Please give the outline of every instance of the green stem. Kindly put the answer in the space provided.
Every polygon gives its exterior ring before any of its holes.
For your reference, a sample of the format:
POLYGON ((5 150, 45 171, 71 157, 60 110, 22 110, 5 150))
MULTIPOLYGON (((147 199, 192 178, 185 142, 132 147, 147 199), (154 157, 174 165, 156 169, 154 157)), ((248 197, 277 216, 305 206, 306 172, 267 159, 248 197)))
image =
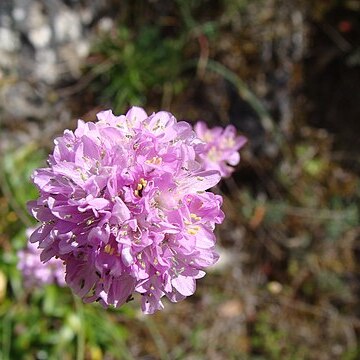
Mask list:
POLYGON ((11 339, 12 336, 11 331, 11 312, 10 312, 4 316, 3 322, 3 326, 2 347, 2 355, 4 360, 10 360, 11 339))
POLYGON ((274 132, 275 128, 272 118, 268 112, 257 97, 249 88, 243 80, 232 71, 220 63, 216 61, 209 59, 206 66, 209 70, 217 73, 236 87, 241 97, 250 104, 257 113, 261 119, 265 130, 270 132, 274 132))
MULTIPOLYGON (((242 99, 249 103, 250 105, 258 115, 263 126, 265 130, 273 135, 276 143, 280 146, 283 145, 282 136, 275 125, 273 120, 271 116, 261 102, 254 93, 253 93, 242 79, 232 71, 220 63, 212 59, 208 59, 205 66, 207 70, 217 73, 233 85, 235 86, 238 92, 242 99)), ((198 59, 193 59, 186 63, 184 68, 188 68, 193 67, 198 65, 198 59)))
POLYGON ((165 342, 162 336, 156 326, 156 325, 151 318, 147 316, 144 322, 145 324, 148 328, 150 334, 154 341, 156 346, 158 349, 160 357, 163 360, 168 360, 169 358, 169 354, 166 343, 165 342))
POLYGON ((75 295, 74 296, 74 297, 76 312, 79 316, 80 320, 80 326, 78 330, 77 337, 77 344, 76 359, 79 360, 84 360, 85 358, 85 344, 86 338, 85 340, 84 323, 84 317, 83 304, 81 300, 75 295))

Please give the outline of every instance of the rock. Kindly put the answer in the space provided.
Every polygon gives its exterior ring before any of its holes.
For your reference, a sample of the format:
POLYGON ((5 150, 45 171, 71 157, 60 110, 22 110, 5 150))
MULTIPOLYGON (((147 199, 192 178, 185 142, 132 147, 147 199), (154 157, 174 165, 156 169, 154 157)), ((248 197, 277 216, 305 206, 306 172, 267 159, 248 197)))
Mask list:
POLYGON ((43 100, 41 94, 37 93, 34 87, 32 87, 28 82, 22 81, 11 84, 9 84, 3 87, 0 92, 0 105, 3 109, 3 116, 15 119, 22 119, 27 118, 40 119, 45 117, 49 109, 43 100))
POLYGON ((0 0, 0 108, 2 113, 1 124, 1 137, 0 146, 11 145, 12 140, 19 143, 43 137, 46 132, 49 139, 64 128, 73 116, 67 102, 67 95, 58 95, 55 89, 62 85, 71 87, 82 77, 81 69, 90 50, 90 46, 93 36, 98 33, 98 25, 99 21, 108 30, 114 25, 110 15, 111 3, 103 0, 0 0), (99 14, 107 15, 104 22, 99 14))
POLYGON ((57 81, 60 74, 60 68, 57 62, 57 57, 55 51, 50 48, 45 48, 36 52, 34 68, 34 75, 36 78, 45 82, 48 84, 52 84, 57 81))
POLYGON ((51 27, 45 24, 43 25, 35 28, 29 31, 29 39, 32 44, 35 48, 44 48, 50 44, 52 33, 50 28, 51 27))
POLYGON ((18 34, 8 28, 4 27, 0 27, 0 51, 10 52, 14 52, 18 50, 20 46, 20 43, 18 34))
POLYGON ((57 43, 69 42, 77 40, 81 37, 81 27, 80 18, 75 12, 64 10, 54 17, 54 28, 55 38, 57 43))

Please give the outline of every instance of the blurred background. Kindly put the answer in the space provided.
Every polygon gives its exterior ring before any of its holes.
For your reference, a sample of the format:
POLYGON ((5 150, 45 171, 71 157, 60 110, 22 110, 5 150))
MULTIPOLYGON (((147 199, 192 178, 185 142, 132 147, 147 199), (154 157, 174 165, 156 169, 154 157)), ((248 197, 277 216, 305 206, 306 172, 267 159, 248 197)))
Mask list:
POLYGON ((123 1, 86 0, 0 0, 0 359, 220 359, 334 359, 355 360, 360 358, 359 260, 360 256, 359 198, 360 102, 360 2, 355 0, 175 0, 123 1), (232 124, 250 140, 242 153, 242 161, 231 178, 224 180, 216 191, 224 196, 225 222, 217 228, 218 248, 222 258, 199 283, 195 295, 178 304, 165 303, 165 310, 147 317, 140 313, 138 299, 117 310, 103 310, 98 304, 84 305, 73 297, 69 289, 51 285, 42 287, 26 286, 17 265, 17 252, 27 244, 25 230, 33 224, 24 205, 37 194, 29 179, 34 168, 45 165, 46 154, 51 151, 54 138, 66 128, 75 129, 77 118, 94 121, 96 112, 110 107, 119 115, 132 105, 143 105, 148 113, 162 109, 192 123, 201 119, 211 126, 232 124))

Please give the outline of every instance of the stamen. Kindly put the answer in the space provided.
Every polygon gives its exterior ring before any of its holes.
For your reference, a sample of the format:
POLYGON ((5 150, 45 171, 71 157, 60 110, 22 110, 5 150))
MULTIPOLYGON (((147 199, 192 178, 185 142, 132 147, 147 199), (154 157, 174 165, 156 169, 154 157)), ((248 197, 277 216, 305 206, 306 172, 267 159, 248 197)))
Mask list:
POLYGON ((196 235, 200 229, 200 227, 198 226, 194 226, 191 228, 187 229, 187 232, 191 235, 196 235))
POLYGON ((191 212, 190 217, 196 221, 200 221, 202 218, 193 213, 192 214, 191 212))

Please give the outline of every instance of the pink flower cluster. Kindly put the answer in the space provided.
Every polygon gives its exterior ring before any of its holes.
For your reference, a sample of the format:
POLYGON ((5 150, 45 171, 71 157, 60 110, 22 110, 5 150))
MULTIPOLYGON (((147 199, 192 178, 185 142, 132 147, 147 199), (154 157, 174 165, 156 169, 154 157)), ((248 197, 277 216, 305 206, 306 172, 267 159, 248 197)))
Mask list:
POLYGON ((237 136, 235 126, 229 125, 224 129, 220 127, 216 127, 210 130, 204 122, 197 122, 194 127, 197 136, 206 144, 203 152, 198 155, 199 159, 198 160, 204 164, 205 169, 210 170, 210 169, 219 171, 222 177, 229 177, 234 170, 234 167, 239 163, 240 159, 239 149, 248 141, 244 136, 237 136))
MULTIPOLYGON (((18 260, 18 268, 22 273, 25 286, 29 288, 52 284, 56 284, 60 286, 65 286, 65 269, 61 260, 53 258, 49 260, 46 264, 43 264, 40 259, 40 250, 38 249, 36 244, 28 243, 26 248, 25 248, 17 252, 18 260)), ((26 231, 28 237, 34 229, 30 229, 26 231)))
POLYGON ((42 262, 58 256, 66 265, 66 283, 86 302, 98 301, 105 306, 110 305, 119 306, 130 299, 134 292, 142 294, 142 310, 148 314, 164 307, 160 298, 165 296, 175 303, 194 293, 197 280, 205 275, 203 270, 217 261, 218 256, 214 249, 216 240, 213 232, 215 225, 221 223, 224 217, 221 207, 222 197, 206 191, 220 181, 220 173, 215 170, 205 170, 199 161, 205 145, 197 138, 188 122, 178 122, 169 112, 159 112, 148 116, 143 109, 134 106, 126 115, 114 116, 110 110, 97 114, 98 121, 85 123, 79 120, 77 129, 73 132, 66 130, 62 136, 56 139, 53 154, 49 156, 48 167, 36 170, 33 175, 33 180, 39 190, 40 195, 38 199, 29 203, 29 210, 41 224, 31 236, 30 241, 39 244, 42 262))

